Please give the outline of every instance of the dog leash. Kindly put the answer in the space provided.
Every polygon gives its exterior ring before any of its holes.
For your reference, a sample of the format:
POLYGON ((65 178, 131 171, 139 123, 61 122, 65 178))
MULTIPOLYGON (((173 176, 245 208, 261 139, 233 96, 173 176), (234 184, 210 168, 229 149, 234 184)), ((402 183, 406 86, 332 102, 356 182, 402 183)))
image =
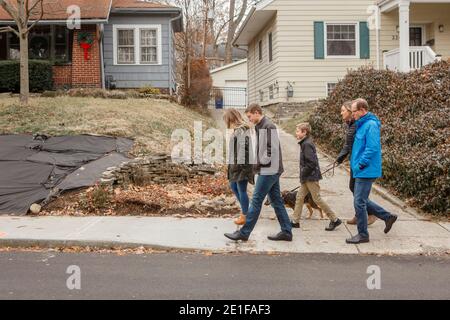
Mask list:
MULTIPOLYGON (((321 172, 321 175, 324 176, 329 172, 332 171, 332 175, 331 173, 330 177, 333 177, 335 173, 336 161, 334 162, 328 167, 327 168, 324 172, 321 172)), ((299 186, 294 189, 288 192, 293 192, 297 191, 300 187, 301 186, 299 186)))
MULTIPOLYGON (((332 173, 330 177, 334 176, 335 172, 336 163, 338 162, 334 161, 329 167, 326 168, 324 172, 321 172, 322 177, 323 176, 329 172, 332 171, 332 173)), ((301 186, 299 186, 289 191, 290 193, 293 192, 297 191, 301 186)), ((268 196, 266 203, 266 205, 270 205, 271 203, 271 202, 268 196)))

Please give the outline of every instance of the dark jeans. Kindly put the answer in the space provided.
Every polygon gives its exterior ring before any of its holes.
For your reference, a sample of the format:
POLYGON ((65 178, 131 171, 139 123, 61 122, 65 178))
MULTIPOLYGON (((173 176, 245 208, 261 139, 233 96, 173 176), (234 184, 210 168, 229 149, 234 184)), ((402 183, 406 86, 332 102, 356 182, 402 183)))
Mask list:
POLYGON ((247 216, 249 205, 249 198, 247 192, 248 180, 242 180, 244 181, 234 182, 230 182, 230 186, 232 190, 239 202, 241 207, 242 213, 247 216))
POLYGON ((292 229, 289 217, 281 197, 280 184, 280 175, 269 175, 267 176, 258 176, 255 186, 251 203, 246 219, 246 222, 240 231, 242 235, 248 237, 253 230, 259 217, 263 203, 263 202, 268 194, 272 206, 274 209, 282 231, 287 233, 292 234, 291 229, 292 229))
POLYGON ((375 216, 380 219, 386 221, 391 217, 391 214, 381 207, 373 202, 369 200, 369 197, 372 185, 375 179, 367 179, 355 178, 354 201, 354 207, 356 212, 358 233, 364 237, 370 237, 367 228, 367 216, 368 208, 370 208, 375 216))
MULTIPOLYGON (((349 188, 354 195, 355 182, 355 178, 353 178, 353 173, 351 169, 350 170, 350 177, 349 188)), ((367 211, 368 215, 373 215, 373 208, 369 205, 368 204, 367 211)))

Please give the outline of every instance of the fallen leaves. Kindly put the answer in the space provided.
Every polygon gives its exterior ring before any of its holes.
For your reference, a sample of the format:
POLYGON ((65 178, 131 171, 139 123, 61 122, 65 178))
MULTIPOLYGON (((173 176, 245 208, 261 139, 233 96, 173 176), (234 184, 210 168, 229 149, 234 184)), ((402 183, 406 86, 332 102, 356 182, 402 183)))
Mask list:
POLYGON ((140 215, 147 216, 172 216, 178 218, 221 217, 234 217, 239 211, 234 196, 229 187, 225 172, 221 171, 214 176, 202 176, 192 179, 184 184, 151 184, 143 186, 130 185, 126 187, 122 186, 110 189, 99 186, 91 187, 81 192, 62 195, 43 210, 40 215, 55 215, 88 216, 92 215, 107 216, 140 215))

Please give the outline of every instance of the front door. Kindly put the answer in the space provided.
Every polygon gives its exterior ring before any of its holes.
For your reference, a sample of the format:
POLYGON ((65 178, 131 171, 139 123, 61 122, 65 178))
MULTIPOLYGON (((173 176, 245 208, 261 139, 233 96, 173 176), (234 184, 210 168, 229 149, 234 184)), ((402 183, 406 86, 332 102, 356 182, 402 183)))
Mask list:
POLYGON ((410 46, 422 46, 422 27, 410 27, 410 46))

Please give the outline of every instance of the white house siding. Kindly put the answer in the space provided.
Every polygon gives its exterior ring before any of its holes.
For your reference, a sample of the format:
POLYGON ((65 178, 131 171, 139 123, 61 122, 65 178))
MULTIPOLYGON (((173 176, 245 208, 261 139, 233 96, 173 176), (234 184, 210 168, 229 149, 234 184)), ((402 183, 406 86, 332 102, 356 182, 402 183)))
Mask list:
MULTIPOLYGON (((356 69, 365 65, 376 66, 377 61, 376 42, 376 30, 370 30, 370 59, 348 58, 334 58, 314 59, 314 21, 335 22, 356 22, 367 21, 369 15, 367 11, 368 7, 375 4, 376 0, 275 0, 263 9, 266 10, 277 10, 277 15, 249 45, 248 63, 249 93, 249 102, 259 102, 262 106, 282 102, 297 102, 325 98, 327 94, 326 89, 327 83, 336 83, 345 76, 349 69, 356 69), (267 35, 269 30, 273 30, 274 40, 274 60, 269 65, 267 54, 267 35), (274 99, 268 99, 269 86, 278 80, 279 93, 274 92, 274 99), (258 61, 258 40, 263 38, 263 62, 258 61), (294 98, 287 99, 286 88, 289 81, 294 86, 294 98), (259 90, 264 90, 264 101, 260 101, 259 90)), ((450 4, 433 4, 411 3, 410 14, 411 25, 420 24, 426 24, 426 41, 435 38, 435 46, 431 48, 445 59, 450 58, 450 4), (437 30, 440 24, 444 25, 445 32, 441 33, 437 30)), ((380 46, 379 51, 380 67, 383 68, 383 51, 398 48, 400 42, 395 38, 398 21, 398 8, 392 11, 381 15, 380 46)))
POLYGON ((244 60, 244 62, 235 63, 231 66, 217 69, 217 71, 213 70, 211 72, 211 76, 213 80, 213 86, 218 87, 240 87, 247 88, 247 64, 244 60))
POLYGON ((326 97, 326 86, 328 82, 336 82, 345 76, 349 68, 354 69, 364 65, 374 65, 376 61, 376 42, 375 31, 370 31, 370 40, 371 44, 370 59, 348 58, 336 58, 314 59, 314 21, 335 22, 346 22, 355 23, 368 20, 367 8, 375 3, 372 0, 277 0, 264 9, 271 10, 278 10, 277 19, 277 74, 280 90, 280 101, 287 101, 286 89, 288 82, 292 83, 294 88, 294 98, 288 100, 292 102, 309 100, 326 97))
POLYGON ((248 98, 250 103, 255 102, 265 105, 278 101, 278 94, 274 93, 275 99, 273 100, 269 100, 269 92, 268 87, 273 84, 278 80, 279 64, 279 50, 280 46, 278 42, 278 24, 277 19, 275 16, 268 25, 253 40, 249 45, 248 64, 248 98), (268 34, 272 31, 273 43, 273 58, 272 62, 269 62, 268 46, 268 34), (262 39, 262 60, 259 61, 258 41, 262 39), (262 102, 260 99, 259 90, 263 90, 264 94, 264 98, 262 102))

